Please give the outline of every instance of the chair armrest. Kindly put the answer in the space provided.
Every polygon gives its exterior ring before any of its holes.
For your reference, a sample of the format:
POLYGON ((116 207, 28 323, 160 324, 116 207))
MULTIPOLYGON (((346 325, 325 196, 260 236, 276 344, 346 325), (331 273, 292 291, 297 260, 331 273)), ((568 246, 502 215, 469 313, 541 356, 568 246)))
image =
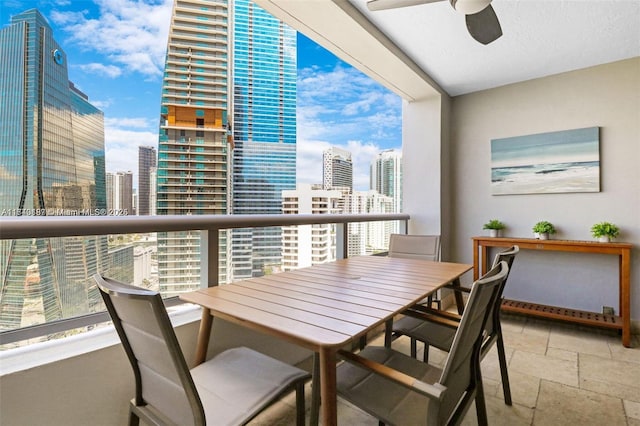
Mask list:
POLYGON ((364 368, 417 392, 435 400, 441 401, 447 388, 439 383, 433 384, 427 383, 416 378, 394 369, 385 365, 344 350, 339 350, 338 354, 346 361, 364 368))
POLYGON ((453 321, 457 321, 457 322, 461 321, 461 315, 447 311, 436 309, 431 308, 423 305, 415 305, 408 309, 411 311, 417 311, 425 314, 431 316, 431 315, 436 316, 447 319, 453 321))
POLYGON ((442 287, 445 288, 452 289, 452 290, 466 293, 470 293, 472 289, 458 285, 454 285, 453 283, 449 283, 442 287))
POLYGON ((425 322, 429 322, 439 324, 451 328, 457 328, 459 325, 459 320, 455 319, 451 319, 436 315, 428 313, 423 312, 420 310, 415 310, 411 307, 410 309, 403 311, 402 314, 408 316, 418 319, 425 322))

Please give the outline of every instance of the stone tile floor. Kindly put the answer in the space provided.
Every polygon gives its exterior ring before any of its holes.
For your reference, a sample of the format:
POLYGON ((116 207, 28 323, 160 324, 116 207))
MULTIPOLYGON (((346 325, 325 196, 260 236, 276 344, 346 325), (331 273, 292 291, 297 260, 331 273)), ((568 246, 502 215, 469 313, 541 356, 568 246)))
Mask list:
MULTIPOLYGON (((505 315, 502 320, 513 402, 512 406, 505 405, 503 401, 500 373, 495 348, 483 359, 482 368, 487 405, 489 425, 516 426, 520 425, 553 426, 571 425, 580 426, 640 426, 640 336, 634 334, 631 348, 623 348, 619 334, 614 332, 521 316, 505 315)), ((294 396, 290 396, 271 407, 250 423, 255 426, 278 425, 295 425, 294 396)), ((338 399, 338 424, 353 426, 378 426, 378 421, 355 407, 338 399)), ((442 367, 446 354, 431 347, 430 362, 442 367)), ((466 426, 477 425, 475 407, 471 406, 463 422, 466 426)), ((394 349, 409 353, 409 341, 403 337, 393 342, 394 349)), ((310 390, 307 385, 307 423, 310 390)), ((369 344, 383 345, 380 337, 369 344)), ((420 344, 418 356, 422 357, 420 344)))

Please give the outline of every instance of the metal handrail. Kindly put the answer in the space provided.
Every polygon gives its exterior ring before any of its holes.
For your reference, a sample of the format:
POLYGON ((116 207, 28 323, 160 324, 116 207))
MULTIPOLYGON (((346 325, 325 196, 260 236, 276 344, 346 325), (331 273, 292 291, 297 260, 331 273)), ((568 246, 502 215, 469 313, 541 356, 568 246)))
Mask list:
POLYGON ((390 221, 395 220, 406 221, 410 218, 408 214, 393 213, 389 214, 288 214, 266 215, 174 215, 152 216, 45 216, 41 217, 27 216, 0 217, 0 239, 12 239, 122 234, 195 230, 207 230, 313 224, 368 222, 373 221, 390 221))
MULTIPOLYGON (((337 225, 336 236, 338 258, 346 257, 348 240, 346 230, 348 223, 380 221, 400 221, 400 233, 406 232, 409 214, 392 213, 390 214, 290 214, 268 215, 176 215, 154 216, 12 216, 0 217, 0 240, 11 240, 15 239, 127 234, 197 230, 201 230, 201 280, 204 286, 217 285, 218 273, 218 231, 224 229, 333 223, 337 225)), ((56 333, 108 321, 108 317, 105 312, 98 312, 0 332, 0 345, 56 333)), ((177 296, 164 300, 167 305, 181 304, 177 296)))

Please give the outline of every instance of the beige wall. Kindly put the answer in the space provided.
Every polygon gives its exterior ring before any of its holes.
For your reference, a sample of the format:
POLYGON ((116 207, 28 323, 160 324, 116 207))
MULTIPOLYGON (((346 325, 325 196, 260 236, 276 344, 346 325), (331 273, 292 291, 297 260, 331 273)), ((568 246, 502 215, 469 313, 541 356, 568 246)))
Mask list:
MULTIPOLYGON (((88 425, 127 425, 129 402, 134 395, 134 380, 132 371, 121 344, 108 343, 105 347, 75 356, 0 376, 0 426, 29 426, 36 425, 59 426, 88 425)), ((277 339, 216 319, 214 323, 213 337, 209 346, 209 357, 230 347, 248 346, 289 363, 296 364, 303 368, 310 369, 311 352, 277 339)), ((193 362, 199 322, 190 322, 175 328, 181 346, 188 364, 193 362)), ((119 342, 115 336, 106 338, 113 342, 119 342)), ((65 345, 60 345, 60 351, 65 351, 65 345)))
MULTIPOLYGON (((532 224, 540 220, 550 220, 559 231, 554 237, 560 239, 592 240, 589 230, 592 224, 605 220, 617 224, 622 231, 618 240, 635 244, 632 259, 632 319, 640 321, 640 57, 610 64, 511 85, 453 98, 450 123, 451 139, 451 162, 450 166, 452 222, 452 258, 472 263, 471 236, 483 235, 482 224, 495 217, 507 224, 506 236, 532 237, 532 224), (492 196, 490 190, 490 139, 588 127, 600 126, 601 193, 544 194, 492 196)), ((599 311, 603 305, 613 306, 618 313, 617 291, 617 265, 615 257, 602 255, 584 255, 525 252, 517 259, 506 295, 510 297, 582 309, 599 311)))

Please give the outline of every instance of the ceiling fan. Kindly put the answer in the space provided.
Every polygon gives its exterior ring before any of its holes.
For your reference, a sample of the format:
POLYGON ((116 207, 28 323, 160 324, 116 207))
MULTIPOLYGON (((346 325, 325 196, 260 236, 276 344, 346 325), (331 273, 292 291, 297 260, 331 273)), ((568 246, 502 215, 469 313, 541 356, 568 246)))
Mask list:
MULTIPOLYGON (((457 11, 465 14, 467 28, 471 36, 479 42, 486 45, 494 41, 502 35, 502 30, 499 22, 494 10, 491 5, 491 0, 448 0, 453 8, 457 11)), ((372 11, 404 7, 437 2, 446 0, 371 0, 367 2, 367 7, 372 11)))

